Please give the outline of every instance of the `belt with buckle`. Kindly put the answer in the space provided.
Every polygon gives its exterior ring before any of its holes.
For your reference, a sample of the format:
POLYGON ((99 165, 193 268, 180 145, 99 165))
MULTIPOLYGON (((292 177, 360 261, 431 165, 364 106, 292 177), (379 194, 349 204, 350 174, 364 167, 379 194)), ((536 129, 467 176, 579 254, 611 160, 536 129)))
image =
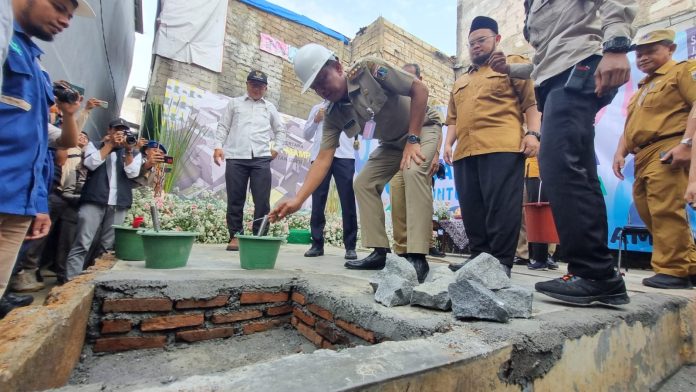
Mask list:
POLYGON ((633 151, 634 154, 636 154, 643 149, 651 145, 660 141, 684 135, 685 131, 679 131, 681 132, 677 132, 659 136, 648 141, 636 147, 633 151))

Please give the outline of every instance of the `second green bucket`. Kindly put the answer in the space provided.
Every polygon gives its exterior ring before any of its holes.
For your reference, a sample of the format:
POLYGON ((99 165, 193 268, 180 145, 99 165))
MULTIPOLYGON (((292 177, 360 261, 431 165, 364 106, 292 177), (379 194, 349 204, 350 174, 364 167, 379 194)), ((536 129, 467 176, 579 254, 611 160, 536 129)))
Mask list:
POLYGON ((273 269, 278 255, 281 243, 284 241, 284 237, 253 236, 249 235, 237 235, 239 242, 240 264, 243 269, 273 269))
POLYGON ((145 256, 143 246, 143 242, 141 236, 137 234, 144 230, 141 228, 133 228, 128 226, 112 225, 115 232, 115 240, 114 245, 116 258, 128 261, 140 261, 145 260, 145 256))
POLYGON ((178 268, 186 265, 195 239, 199 234, 195 232, 175 231, 146 231, 139 233, 141 235, 145 252, 145 264, 146 268, 161 269, 178 268))

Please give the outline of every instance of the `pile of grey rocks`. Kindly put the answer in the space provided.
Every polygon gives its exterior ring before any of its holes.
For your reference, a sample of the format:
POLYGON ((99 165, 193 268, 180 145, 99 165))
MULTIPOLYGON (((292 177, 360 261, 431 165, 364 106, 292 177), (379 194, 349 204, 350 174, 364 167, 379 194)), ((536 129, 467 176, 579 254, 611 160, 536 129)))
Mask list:
POLYGON ((424 283, 418 284, 415 270, 407 259, 388 253, 385 267, 369 280, 374 291, 375 301, 388 307, 414 305, 445 311, 452 310, 454 317, 458 319, 476 319, 506 322, 511 318, 531 318, 533 292, 521 287, 512 285, 510 278, 506 275, 497 259, 489 254, 483 253, 468 262, 455 273, 442 265, 432 266, 424 283))

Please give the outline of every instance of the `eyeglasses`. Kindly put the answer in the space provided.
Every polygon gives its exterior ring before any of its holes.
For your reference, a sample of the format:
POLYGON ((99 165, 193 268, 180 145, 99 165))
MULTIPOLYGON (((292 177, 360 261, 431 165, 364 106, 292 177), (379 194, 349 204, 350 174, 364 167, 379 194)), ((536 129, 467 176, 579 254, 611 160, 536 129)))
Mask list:
POLYGON ((473 47, 476 45, 480 45, 484 43, 487 39, 494 37, 496 37, 496 35, 492 35, 490 36, 482 37, 468 42, 468 47, 473 47))

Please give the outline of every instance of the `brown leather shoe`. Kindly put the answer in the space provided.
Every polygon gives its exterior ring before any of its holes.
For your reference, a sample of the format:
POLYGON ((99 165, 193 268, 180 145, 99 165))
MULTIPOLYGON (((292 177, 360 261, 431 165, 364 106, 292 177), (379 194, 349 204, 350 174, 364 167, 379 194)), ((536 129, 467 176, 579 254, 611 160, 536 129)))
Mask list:
POLYGON ((229 241, 229 242, 226 249, 228 251, 238 251, 239 249, 239 243, 237 238, 235 237, 229 241))

